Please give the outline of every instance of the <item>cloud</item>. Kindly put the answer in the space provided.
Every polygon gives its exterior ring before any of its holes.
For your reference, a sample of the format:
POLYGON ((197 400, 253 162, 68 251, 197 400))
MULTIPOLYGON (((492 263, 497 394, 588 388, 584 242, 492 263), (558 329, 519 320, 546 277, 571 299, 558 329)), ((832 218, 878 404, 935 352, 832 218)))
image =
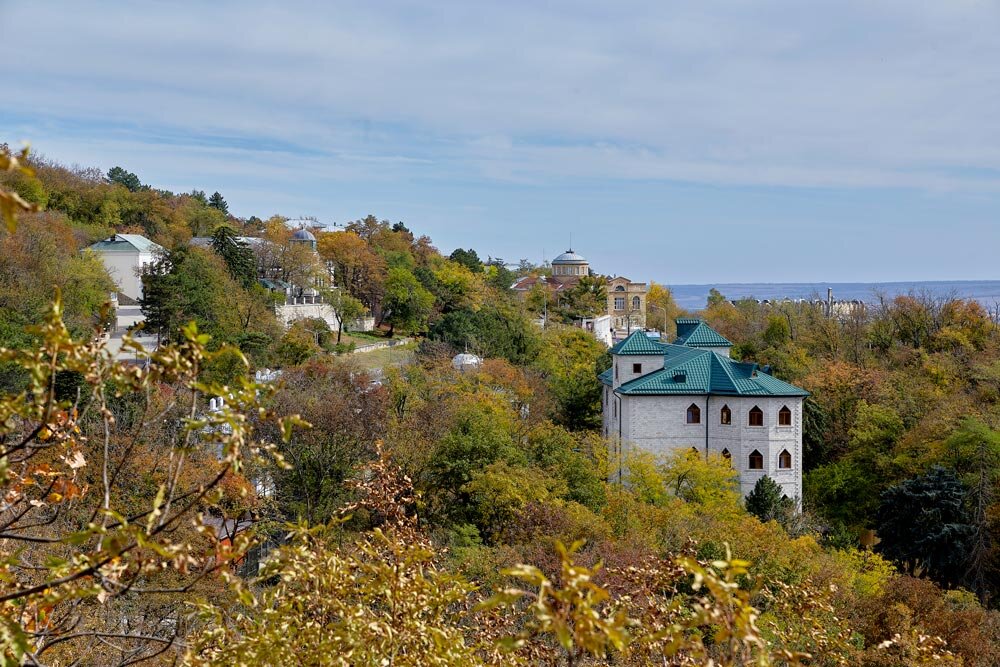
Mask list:
MULTIPOLYGON (((943 274, 981 265, 970 260, 943 261, 941 253, 981 253, 982 266, 992 265, 986 249, 1000 241, 992 223, 1000 181, 1000 4, 981 2, 706 0, 699 2, 491 2, 268 3, 247 1, 203 3, 0 2, 0 73, 5 103, 0 110, 0 140, 31 139, 39 150, 63 161, 108 167, 120 163, 161 188, 223 190, 236 214, 311 213, 342 221, 371 212, 415 222, 445 248, 470 244, 469 229, 495 254, 517 258, 563 245, 569 227, 608 258, 653 275, 666 270, 661 259, 602 243, 609 221, 654 233, 673 223, 677 242, 695 243, 694 229, 702 224, 744 244, 771 235, 784 241, 783 255, 809 258, 751 270, 730 252, 729 280, 826 270, 853 279, 885 259, 879 247, 903 244, 895 275, 919 260, 943 274), (845 227, 855 235, 827 260, 808 253, 845 227), (944 221, 957 233, 938 241, 944 221)), ((689 281, 721 279, 722 268, 673 254, 668 272, 689 281)))
POLYGON ((269 144, 373 160, 379 155, 440 165, 442 177, 473 167, 484 179, 525 176, 539 180, 587 176, 795 186, 994 187, 993 182, 967 177, 961 169, 1000 169, 1000 109, 998 15, 993 4, 968 2, 915 4, 740 2, 521 5, 464 3, 340 5, 289 3, 277 8, 243 2, 184 5, 161 3, 110 8, 104 3, 9 4, 2 18, 9 57, 0 68, 14 100, 40 118, 89 119, 204 137, 243 138, 267 153, 269 144))

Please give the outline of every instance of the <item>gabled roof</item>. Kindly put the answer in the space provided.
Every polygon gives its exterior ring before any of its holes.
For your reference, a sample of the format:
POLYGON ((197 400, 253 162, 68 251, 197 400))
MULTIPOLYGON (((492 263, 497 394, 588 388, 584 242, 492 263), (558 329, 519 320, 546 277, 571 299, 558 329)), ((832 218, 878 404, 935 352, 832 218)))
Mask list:
POLYGON ((604 384, 610 386, 613 384, 613 367, 606 370, 598 375, 599 381, 604 384))
MULTIPOLYGON (((773 396, 803 397, 809 395, 805 390, 777 379, 761 371, 756 364, 738 362, 714 351, 678 345, 660 345, 664 355, 664 368, 634 379, 620 386, 618 392, 625 395, 698 395, 773 396)), ((610 378, 606 382, 602 373, 601 382, 610 383, 610 378)))
POLYGON ((697 319, 679 318, 676 321, 678 335, 673 344, 691 347, 732 347, 733 343, 728 340, 702 321, 697 319))
POLYGON ((662 344, 649 338, 643 330, 637 330, 610 349, 612 355, 628 355, 632 356, 643 355, 662 355, 664 348, 662 344))
POLYGON ((103 252, 150 252, 163 251, 162 247, 141 235, 131 234, 114 234, 109 238, 95 243, 87 248, 91 250, 103 252))

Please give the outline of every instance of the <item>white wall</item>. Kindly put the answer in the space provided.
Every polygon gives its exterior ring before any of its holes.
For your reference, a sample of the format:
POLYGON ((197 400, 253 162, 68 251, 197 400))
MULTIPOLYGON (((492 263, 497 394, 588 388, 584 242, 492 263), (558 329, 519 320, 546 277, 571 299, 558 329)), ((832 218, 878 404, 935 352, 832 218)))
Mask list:
POLYGON ((288 304, 275 306, 275 314, 278 320, 287 328, 295 320, 310 318, 323 319, 332 330, 336 331, 339 327, 339 320, 337 314, 329 304, 322 303, 314 304, 288 304))
POLYGON ((141 267, 139 251, 130 252, 97 252, 111 277, 118 286, 118 291, 133 299, 139 300, 142 295, 141 282, 136 273, 137 268, 141 267))
MULTIPOLYGON (((710 453, 719 454, 725 449, 729 450, 734 468, 740 472, 741 491, 745 495, 750 492, 759 478, 766 474, 779 483, 788 497, 802 497, 801 473, 802 467, 802 398, 690 396, 621 396, 621 429, 624 452, 634 446, 661 456, 676 450, 688 450, 694 447, 703 455, 706 448, 706 428, 710 453), (764 412, 764 425, 759 427, 749 426, 749 410, 756 405, 764 412), (749 470, 749 455, 756 449, 764 456, 764 470, 749 470), (787 405, 792 412, 792 426, 778 426, 778 410, 787 405), (687 424, 687 408, 693 403, 701 409, 700 424, 687 424), (792 468, 783 470, 778 467, 779 453, 785 449, 792 455, 792 468), (720 411, 727 404, 732 413, 731 425, 720 424, 720 411)), ((612 411, 605 409, 608 436, 618 436, 617 421, 609 417, 612 411)), ((606 391, 605 397, 615 398, 614 392, 606 391)))
POLYGON ((646 375, 656 370, 662 369, 664 365, 664 357, 661 353, 654 355, 613 355, 613 368, 617 366, 617 373, 613 374, 613 387, 616 389, 622 384, 641 376, 646 375), (633 363, 641 363, 641 373, 633 373, 633 363))

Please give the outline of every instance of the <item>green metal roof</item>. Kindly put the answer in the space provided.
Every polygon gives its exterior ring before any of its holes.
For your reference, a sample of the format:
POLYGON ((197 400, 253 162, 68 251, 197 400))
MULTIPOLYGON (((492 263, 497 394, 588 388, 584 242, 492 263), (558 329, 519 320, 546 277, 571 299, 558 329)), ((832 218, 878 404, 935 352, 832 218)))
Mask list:
POLYGON ((659 355, 663 353, 663 345, 660 343, 649 338, 643 330, 637 330, 614 346, 610 352, 615 355, 628 355, 632 356, 645 355, 659 355))
POLYGON ((133 234, 115 234, 109 238, 92 244, 89 249, 102 252, 150 252, 163 251, 162 247, 141 235, 133 234))
MULTIPOLYGON (((809 395, 805 390, 777 379, 761 371, 756 364, 738 362, 714 351, 677 345, 664 345, 664 368, 634 379, 621 385, 617 391, 624 395, 698 395, 773 396, 803 397, 809 395)), ((598 377, 605 384, 613 384, 609 370, 598 377)))
POLYGON ((674 344, 692 347, 732 347, 732 343, 702 321, 694 319, 680 318, 676 320, 678 336, 674 344))
POLYGON ((610 386, 613 384, 613 367, 601 373, 598 376, 599 381, 604 384, 610 386))

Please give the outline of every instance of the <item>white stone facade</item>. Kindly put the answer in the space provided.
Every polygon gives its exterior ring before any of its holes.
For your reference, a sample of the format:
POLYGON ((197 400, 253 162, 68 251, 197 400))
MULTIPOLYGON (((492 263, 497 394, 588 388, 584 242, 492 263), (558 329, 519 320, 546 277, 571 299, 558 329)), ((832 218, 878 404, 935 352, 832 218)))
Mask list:
POLYGON ((700 395, 618 395, 611 386, 603 389, 603 431, 624 458, 634 451, 645 451, 662 456, 677 450, 697 450, 699 454, 721 455, 727 449, 733 466, 739 472, 741 491, 744 496, 749 493, 760 478, 766 474, 779 484, 789 498, 802 498, 802 397, 763 397, 700 395), (749 413, 755 406, 763 412, 763 426, 750 426, 749 413), (750 469, 750 455, 756 451, 763 456, 763 468, 750 469), (779 425, 779 411, 786 406, 791 412, 791 425, 779 425), (699 423, 687 423, 687 413, 690 405, 698 406, 699 423), (779 458, 783 451, 791 456, 790 467, 782 467, 779 458), (723 424, 721 417, 723 407, 729 407, 730 424, 723 424))

